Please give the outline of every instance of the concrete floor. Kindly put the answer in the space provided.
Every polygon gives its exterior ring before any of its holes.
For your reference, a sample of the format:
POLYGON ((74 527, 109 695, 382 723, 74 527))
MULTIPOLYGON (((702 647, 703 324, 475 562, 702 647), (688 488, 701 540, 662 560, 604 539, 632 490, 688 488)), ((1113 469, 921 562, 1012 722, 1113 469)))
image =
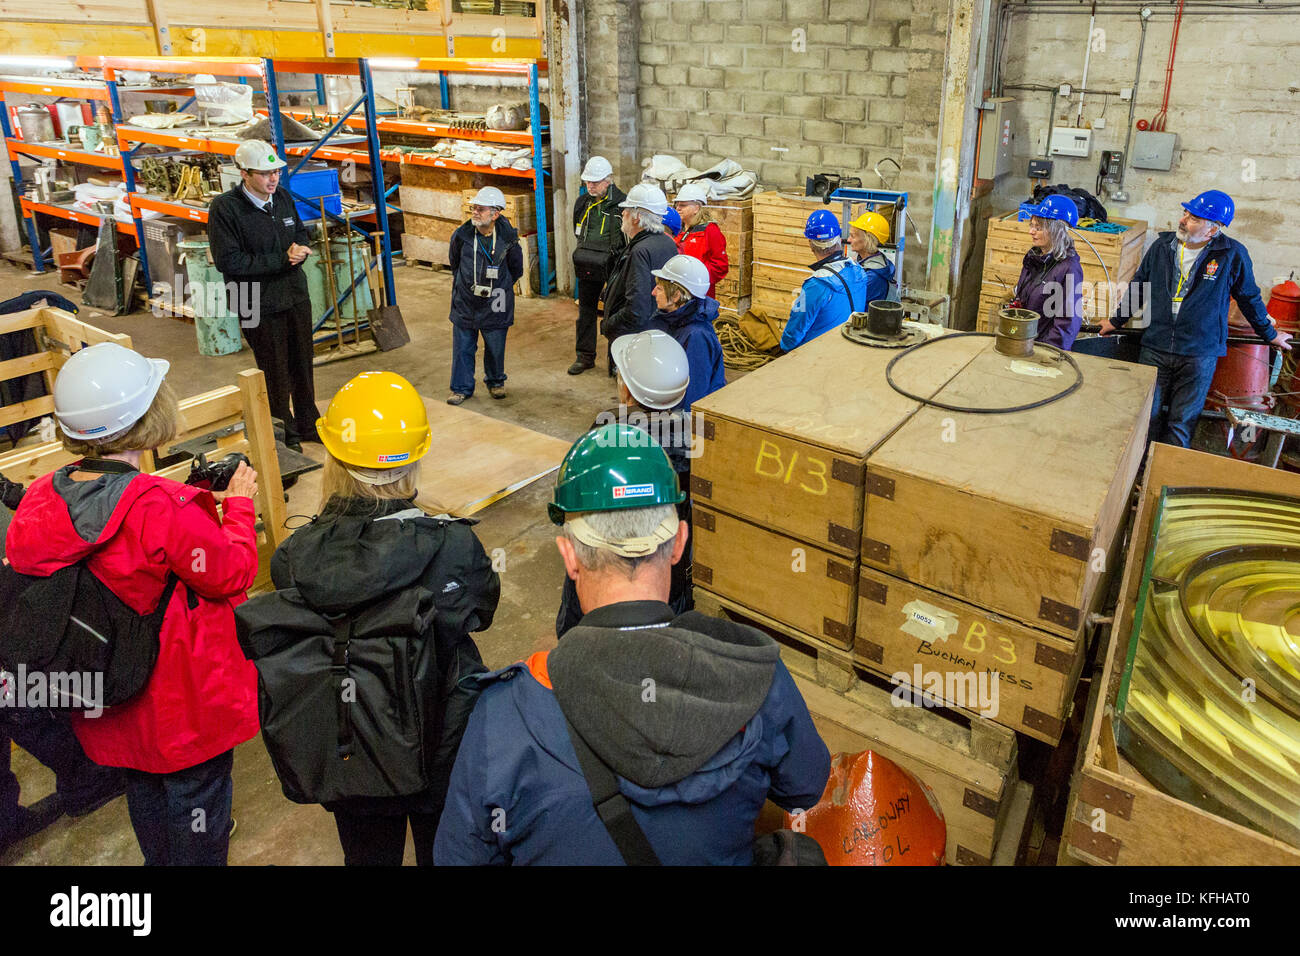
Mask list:
MULTIPOLYGON (((570 442, 584 432, 598 412, 617 403, 614 381, 605 375, 603 354, 598 369, 573 377, 564 373, 572 359, 576 307, 570 299, 517 299, 516 322, 509 335, 506 356, 508 398, 491 400, 481 382, 466 407, 570 442)), ((543 479, 480 512, 476 531, 488 552, 501 547, 506 553, 500 606, 492 629, 474 637, 489 668, 504 666, 554 644, 554 620, 564 574, 545 509, 553 482, 543 479)), ((297 805, 284 798, 259 735, 235 750, 233 811, 239 825, 230 847, 230 864, 266 865, 342 864, 342 855, 331 815, 316 805, 297 805)), ((398 298, 413 341, 402 349, 318 366, 316 374, 317 399, 327 399, 352 376, 370 369, 390 369, 408 378, 426 398, 445 399, 450 375, 449 275, 420 268, 396 268, 398 298)), ((112 318, 83 307, 79 317, 101 328, 130 334, 137 351, 171 361, 170 379, 182 396, 230 384, 238 371, 256 366, 250 350, 217 359, 199 356, 193 325, 145 312, 112 318)), ((0 857, 1 864, 73 865, 102 864, 139 865, 142 861, 122 798, 75 822, 67 816, 0 857)), ((42 276, 0 260, 0 300, 36 289, 51 289, 79 303, 80 297, 48 273, 42 276)), ((23 751, 14 752, 14 769, 23 787, 22 802, 29 805, 54 790, 53 775, 23 751)), ((318 474, 303 478, 290 492, 288 515, 311 515, 317 510, 318 474)), ((306 453, 319 459, 324 455, 320 445, 307 444, 306 453)), ((407 864, 415 858, 408 845, 407 864)))

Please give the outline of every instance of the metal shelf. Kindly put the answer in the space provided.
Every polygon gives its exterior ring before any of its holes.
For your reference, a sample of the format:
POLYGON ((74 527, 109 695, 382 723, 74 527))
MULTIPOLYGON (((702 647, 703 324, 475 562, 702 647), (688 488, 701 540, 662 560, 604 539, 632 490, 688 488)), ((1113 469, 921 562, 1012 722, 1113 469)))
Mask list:
MULTIPOLYGON (((380 132, 389 132, 407 135, 420 135, 531 146, 533 142, 532 131, 461 130, 442 124, 426 123, 404 119, 382 118, 376 123, 380 132)), ((297 120, 311 119, 313 114, 311 110, 282 110, 297 120)), ((364 128, 364 121, 356 117, 349 117, 345 125, 354 128, 364 128)), ((315 113, 316 117, 332 123, 337 120, 337 115, 315 113)), ((543 135, 549 134, 549 127, 543 127, 543 135)))
POLYGON ((121 171, 122 163, 120 156, 110 156, 82 149, 56 147, 41 143, 26 143, 21 140, 5 138, 5 142, 11 159, 16 159, 16 154, 53 158, 66 162, 100 167, 121 171))
MULTIPOLYGON (((62 218, 98 228, 101 224, 101 217, 97 214, 84 211, 65 205, 38 202, 21 196, 19 201, 25 216, 37 212, 62 218)), ((136 235, 133 227, 124 223, 119 222, 115 224, 118 231, 131 236, 136 235)))

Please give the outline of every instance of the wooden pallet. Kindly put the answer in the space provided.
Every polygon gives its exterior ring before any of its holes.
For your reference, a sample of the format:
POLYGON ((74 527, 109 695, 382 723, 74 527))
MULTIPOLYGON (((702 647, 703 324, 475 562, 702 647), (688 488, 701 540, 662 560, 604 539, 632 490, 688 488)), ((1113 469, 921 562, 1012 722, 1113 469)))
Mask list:
MULTIPOLYGON (((990 865, 1012 816, 1013 797, 1018 779, 1016 734, 996 724, 950 711, 894 705, 888 686, 856 668, 846 653, 697 586, 697 606, 709 613, 714 605, 733 618, 760 628, 781 642, 781 656, 796 683, 830 752, 854 753, 871 749, 913 773, 930 787, 940 804, 948 830, 946 862, 957 865, 990 865)), ((1012 842, 1019 846, 1018 831, 1012 842)))

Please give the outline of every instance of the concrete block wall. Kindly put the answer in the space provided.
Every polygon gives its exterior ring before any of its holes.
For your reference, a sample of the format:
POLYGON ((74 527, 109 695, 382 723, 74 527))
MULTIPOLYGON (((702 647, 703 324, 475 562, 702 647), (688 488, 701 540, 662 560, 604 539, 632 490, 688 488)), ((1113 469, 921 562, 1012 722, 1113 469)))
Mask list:
MULTIPOLYGON (((1266 288, 1274 277, 1300 268, 1300 121, 1300 79, 1294 52, 1300 44, 1300 16, 1251 14, 1204 16, 1187 14, 1181 24, 1166 129, 1179 134, 1179 149, 1172 171, 1126 170, 1125 188, 1130 202, 1121 203, 1102 197, 1111 215, 1149 220, 1154 230, 1173 229, 1182 210, 1179 203, 1208 188, 1222 189, 1235 199, 1238 214, 1228 234, 1245 243, 1254 262, 1257 281, 1266 288)), ((1006 84, 1080 85, 1088 16, 1035 16, 1013 18, 1003 68, 1006 84)), ((1096 17, 1097 34, 1090 60, 1088 88, 1115 91, 1133 84, 1140 31, 1136 14, 1096 17)), ((1085 123, 1104 116, 1105 127, 1093 131, 1092 157, 1076 159, 1056 157, 1052 180, 1094 190, 1101 149, 1123 149, 1129 104, 1116 98, 1086 97, 1084 111, 1085 123)), ((1013 171, 995 185, 994 209, 1013 209, 1029 192, 1026 170, 1038 133, 1048 126, 1049 93, 1007 90, 1021 101, 1013 171)), ((1135 119, 1151 119, 1161 106, 1173 17, 1164 13, 1151 19, 1145 44, 1135 119)), ((1067 115, 1072 126, 1077 109, 1077 95, 1068 108, 1058 97, 1058 122, 1067 115)))
POLYGON ((640 9, 640 141, 642 154, 671 153, 700 170, 731 157, 758 174, 763 185, 802 189, 805 177, 825 169, 863 177, 864 185, 880 185, 871 166, 888 156, 901 160, 912 8, 906 0, 641 0, 640 9))
MULTIPOLYGON (((925 242, 928 238, 949 0, 658 0, 642 0, 637 9, 640 19, 638 88, 639 158, 667 152, 702 170, 730 157, 756 173, 763 187, 802 190, 806 177, 824 170, 859 176, 867 188, 884 185, 872 168, 889 157, 903 167, 902 173, 888 162, 880 168, 894 188, 909 190, 909 207, 925 242)), ((925 253, 913 239, 905 271, 906 281, 917 282, 925 267, 925 253)), ((601 54, 592 43, 592 7, 607 5, 588 1, 588 75, 601 54)))

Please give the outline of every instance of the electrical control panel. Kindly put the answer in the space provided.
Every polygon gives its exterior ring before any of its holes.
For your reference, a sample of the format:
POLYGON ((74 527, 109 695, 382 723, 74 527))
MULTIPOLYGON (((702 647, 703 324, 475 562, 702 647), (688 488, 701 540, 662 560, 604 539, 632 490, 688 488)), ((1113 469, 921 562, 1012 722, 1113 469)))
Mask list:
POLYGON ((1054 127, 1051 132, 1049 151, 1051 155, 1055 155, 1071 157, 1086 157, 1090 155, 1092 139, 1092 130, 1069 127, 1054 127))
POLYGON ((1010 171, 1015 132, 1016 102, 1013 98, 1001 97, 988 100, 981 110, 980 139, 976 173, 978 179, 994 180, 1010 171))
POLYGON ((1178 147, 1178 137, 1176 133, 1157 132, 1149 131, 1135 131, 1130 164, 1136 169, 1168 170, 1172 168, 1175 153, 1178 147))

